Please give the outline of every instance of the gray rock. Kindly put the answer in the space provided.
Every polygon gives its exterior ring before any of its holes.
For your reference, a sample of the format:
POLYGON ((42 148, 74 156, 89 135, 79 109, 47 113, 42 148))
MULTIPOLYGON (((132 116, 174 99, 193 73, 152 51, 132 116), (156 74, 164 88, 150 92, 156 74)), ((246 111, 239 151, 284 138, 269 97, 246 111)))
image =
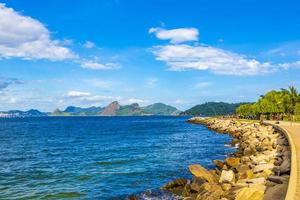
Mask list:
POLYGON ((279 184, 277 185, 276 185, 272 187, 268 187, 265 193, 264 198, 263 200, 284 200, 285 198, 288 185, 286 184, 279 184))

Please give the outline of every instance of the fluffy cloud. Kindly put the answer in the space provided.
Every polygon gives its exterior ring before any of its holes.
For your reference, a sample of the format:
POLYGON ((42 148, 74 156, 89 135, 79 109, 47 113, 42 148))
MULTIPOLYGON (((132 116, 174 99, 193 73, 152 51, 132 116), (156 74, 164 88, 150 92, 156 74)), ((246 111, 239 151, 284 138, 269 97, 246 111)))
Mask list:
POLYGON ((122 103, 125 104, 134 104, 132 103, 144 104, 150 102, 147 100, 139 99, 135 98, 131 98, 129 99, 123 100, 122 103))
MULTIPOLYGON (((233 75, 245 76, 263 74, 276 71, 280 69, 285 69, 293 67, 300 67, 299 57, 293 62, 280 63, 262 62, 256 59, 247 57, 247 56, 219 48, 209 46, 199 45, 177 44, 180 43, 190 41, 198 41, 198 30, 194 28, 183 28, 167 30, 160 28, 150 28, 148 33, 154 33, 158 39, 165 40, 170 40, 169 44, 159 46, 155 46, 151 49, 157 60, 165 62, 169 69, 174 71, 193 70, 207 70, 216 74, 233 75)), ((287 51, 295 50, 298 46, 287 45, 283 48, 274 49, 265 55, 274 54, 286 55, 287 51)), ((298 51, 291 51, 296 52, 298 51)))
MULTIPOLYGON (((15 57, 27 60, 42 59, 54 61, 61 61, 69 59, 78 64, 83 68, 95 70, 107 70, 120 68, 116 63, 109 63, 103 64, 98 62, 85 59, 72 52, 72 50, 66 47, 72 45, 73 41, 69 39, 60 40, 52 40, 50 32, 46 27, 46 26, 39 21, 28 16, 25 16, 15 11, 11 8, 7 8, 5 5, 0 3, 0 58, 11 58, 15 57)), ((84 45, 85 48, 93 48, 95 44, 87 40, 84 45)))
POLYGON ((300 60, 297 61, 288 63, 283 63, 279 64, 279 66, 285 69, 287 69, 293 67, 300 68, 300 60))
POLYGON ((66 96, 69 97, 84 97, 91 96, 91 93, 87 92, 75 91, 69 91, 66 96))
POLYGON ((237 75, 253 75, 270 72, 274 66, 267 62, 260 62, 255 59, 250 59, 243 55, 224 50, 222 49, 209 46, 194 46, 182 44, 173 45, 169 45, 159 46, 154 47, 152 51, 156 57, 156 59, 160 61, 164 61, 170 68, 172 70, 178 71, 191 69, 198 70, 207 70, 211 71, 216 74, 237 75))
POLYGON ((153 33, 158 39, 165 40, 170 40, 171 43, 177 43, 189 41, 197 41, 199 32, 198 31, 196 28, 181 28, 168 30, 160 28, 150 28, 149 31, 149 33, 153 33))
POLYGON ((82 61, 80 65, 82 68, 96 70, 108 70, 117 69, 121 67, 118 64, 114 63, 107 63, 103 64, 96 61, 86 60, 88 61, 82 61))
POLYGON ((121 97, 117 97, 100 95, 96 95, 88 92, 77 91, 73 90, 75 91, 70 91, 66 93, 68 94, 63 95, 61 100, 59 101, 63 102, 61 104, 65 103, 71 105, 69 104, 84 106, 92 106, 90 105, 96 106, 103 105, 108 103, 112 101, 119 100, 121 99, 121 97))
POLYGON ((89 49, 95 47, 95 44, 94 43, 90 41, 86 41, 83 45, 85 48, 89 49))
POLYGON ((55 61, 76 58, 77 56, 69 49, 65 47, 61 46, 60 42, 55 40, 51 40, 50 33, 46 27, 41 23, 37 20, 30 17, 24 16, 10 8, 6 8, 5 4, 0 4, 0 57, 6 58, 17 57, 25 59, 46 59, 55 61))

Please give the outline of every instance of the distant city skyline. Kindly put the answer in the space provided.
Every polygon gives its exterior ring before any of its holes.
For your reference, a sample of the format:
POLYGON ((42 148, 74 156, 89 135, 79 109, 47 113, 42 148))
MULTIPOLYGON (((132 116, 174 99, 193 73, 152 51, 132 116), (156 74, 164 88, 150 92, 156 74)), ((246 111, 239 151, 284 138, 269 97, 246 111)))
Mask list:
POLYGON ((273 89, 287 88, 291 84, 300 90, 300 2, 291 0, 285 1, 256 0, 236 1, 195 0, 175 1, 168 0, 138 1, 113 0, 109 1, 77 1, 47 0, 43 1, 25 0, 7 0, 0 3, 0 111, 15 109, 26 110, 33 108, 45 111, 52 111, 57 108, 62 109, 70 105, 79 107, 104 106, 113 101, 118 101, 122 104, 138 103, 143 106, 158 102, 162 102, 184 110, 198 104, 210 101, 237 102, 254 102, 262 94, 273 89))

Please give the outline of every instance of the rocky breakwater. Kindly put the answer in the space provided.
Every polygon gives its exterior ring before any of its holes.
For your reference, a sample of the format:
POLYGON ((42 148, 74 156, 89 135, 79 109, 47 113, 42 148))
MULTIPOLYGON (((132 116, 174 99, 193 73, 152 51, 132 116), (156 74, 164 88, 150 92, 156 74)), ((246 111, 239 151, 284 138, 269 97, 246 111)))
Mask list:
POLYGON ((289 144, 287 140, 283 134, 274 130, 272 126, 267 126, 257 122, 233 120, 234 119, 208 118, 191 118, 188 122, 204 125, 211 129, 221 133, 230 134, 232 137, 232 144, 238 147, 235 153, 226 158, 224 161, 218 160, 213 161, 216 167, 215 169, 211 170, 206 169, 198 164, 189 165, 189 170, 193 176, 192 180, 183 179, 177 179, 170 182, 161 187, 162 190, 168 191, 176 194, 181 198, 185 200, 213 200, 217 199, 228 200, 234 199, 235 200, 270 200, 285 199, 285 195, 287 190, 289 180, 290 168, 290 158, 291 154, 289 144))

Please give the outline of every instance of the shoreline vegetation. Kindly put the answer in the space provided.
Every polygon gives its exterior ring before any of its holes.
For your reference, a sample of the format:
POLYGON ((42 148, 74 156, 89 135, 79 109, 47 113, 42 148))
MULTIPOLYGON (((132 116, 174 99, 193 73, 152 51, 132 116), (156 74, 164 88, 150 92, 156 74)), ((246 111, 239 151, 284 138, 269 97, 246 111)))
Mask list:
POLYGON ((228 156, 224 161, 218 160, 213 161, 216 167, 214 170, 208 170, 198 164, 193 164, 188 167, 193 176, 192 180, 182 178, 176 179, 162 186, 161 189, 178 195, 179 199, 190 200, 213 200, 217 199, 228 200, 271 200, 284 199, 287 191, 290 174, 291 164, 291 153, 288 141, 284 134, 276 130, 271 126, 260 123, 257 121, 232 119, 224 118, 205 118, 195 117, 188 120, 191 123, 204 125, 210 129, 216 131, 221 134, 229 134, 232 138, 232 145, 237 147, 236 152, 228 156))
POLYGON ((278 91, 274 90, 268 92, 264 95, 261 95, 257 102, 253 103, 243 104, 238 107, 235 112, 238 117, 249 119, 258 119, 262 120, 266 119, 271 120, 299 121, 300 121, 300 94, 295 87, 291 86, 287 89, 282 89, 278 91))

